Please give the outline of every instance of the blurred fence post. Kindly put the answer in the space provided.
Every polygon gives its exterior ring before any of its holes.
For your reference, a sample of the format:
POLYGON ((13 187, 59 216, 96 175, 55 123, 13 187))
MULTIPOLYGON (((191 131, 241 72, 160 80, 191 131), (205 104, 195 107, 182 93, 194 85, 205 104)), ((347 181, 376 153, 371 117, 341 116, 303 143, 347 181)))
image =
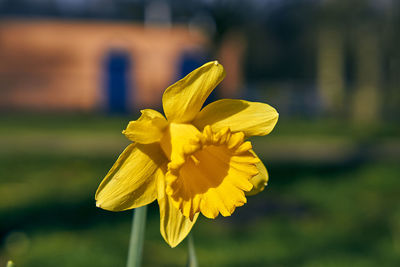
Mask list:
POLYGON ((356 88, 353 96, 352 115, 354 121, 361 123, 373 123, 378 121, 380 110, 381 95, 379 90, 382 90, 380 82, 381 78, 381 70, 382 66, 381 61, 381 51, 379 45, 379 38, 380 36, 376 29, 370 25, 366 24, 355 28, 356 30, 354 44, 355 44, 356 74, 356 88))
POLYGON ((319 30, 318 37, 317 74, 317 81, 319 93, 322 101, 324 112, 331 114, 343 114, 344 102, 344 89, 345 85, 344 78, 344 58, 343 39, 343 35, 338 27, 330 25, 331 26, 322 26, 319 30))

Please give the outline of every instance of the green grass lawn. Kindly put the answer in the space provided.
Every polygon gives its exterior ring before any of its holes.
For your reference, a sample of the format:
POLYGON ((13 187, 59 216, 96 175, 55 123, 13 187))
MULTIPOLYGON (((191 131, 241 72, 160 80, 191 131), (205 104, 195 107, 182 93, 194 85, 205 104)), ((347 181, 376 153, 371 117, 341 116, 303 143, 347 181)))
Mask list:
MULTIPOLYGON (((363 158, 344 161, 308 161, 303 159, 286 161, 284 154, 276 157, 267 150, 270 145, 278 152, 277 144, 304 143, 317 139, 322 144, 344 140, 368 140, 372 143, 381 138, 397 141, 399 128, 391 125, 375 127, 368 133, 362 128, 334 121, 281 121, 272 136, 257 139, 255 143, 261 147, 260 153, 270 173, 269 187, 259 195, 248 198, 248 204, 236 210, 233 216, 214 220, 200 218, 193 231, 200 266, 400 266, 400 165, 392 158, 381 157, 377 159, 363 158)), ((11 259, 20 267, 125 266, 132 211, 114 213, 96 209, 94 201, 94 193, 99 183, 127 143, 120 133, 130 118, 124 117, 108 117, 84 115, 36 116, 8 115, 0 119, 0 197, 0 265, 5 266, 6 260, 11 259)), ((160 235, 158 208, 154 203, 149 210, 144 251, 144 266, 185 266, 187 258, 186 241, 174 249, 169 248, 160 235)))

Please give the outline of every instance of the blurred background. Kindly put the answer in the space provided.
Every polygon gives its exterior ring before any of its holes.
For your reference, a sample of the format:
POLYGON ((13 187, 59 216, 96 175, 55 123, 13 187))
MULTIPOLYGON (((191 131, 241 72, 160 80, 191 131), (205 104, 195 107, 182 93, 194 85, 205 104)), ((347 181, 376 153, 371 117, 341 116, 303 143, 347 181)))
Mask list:
MULTIPOLYGON (((227 77, 210 97, 209 102, 221 98, 240 98, 268 103, 278 110, 281 118, 271 135, 252 139, 253 145, 269 170, 270 182, 265 191, 248 199, 248 205, 237 209, 232 217, 213 220, 200 218, 193 231, 200 266, 400 266, 400 118, 400 2, 395 0, 204 0, 200 1, 156 0, 0 0, 0 267, 11 258, 19 267, 30 266, 125 266, 132 211, 113 213, 95 208, 94 194, 100 182, 129 141, 121 133, 129 121, 137 119, 140 108, 161 108, 161 96, 166 87, 207 61, 217 59, 226 69, 227 77)), ((187 259, 186 242, 171 250, 160 236, 158 206, 152 203, 149 210, 143 266, 185 266, 187 259)))

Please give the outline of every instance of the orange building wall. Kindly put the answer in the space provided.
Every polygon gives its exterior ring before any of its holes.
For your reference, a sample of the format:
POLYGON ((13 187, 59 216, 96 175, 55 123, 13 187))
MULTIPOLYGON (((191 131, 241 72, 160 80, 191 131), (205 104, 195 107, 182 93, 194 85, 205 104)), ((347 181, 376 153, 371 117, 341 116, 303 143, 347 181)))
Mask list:
POLYGON ((189 31, 186 27, 182 26, 151 28, 133 24, 123 23, 50 21, 33 21, 3 20, 0 24, 0 108, 47 110, 91 110, 102 109, 106 104, 106 95, 104 85, 104 59, 112 49, 122 49, 130 54, 134 66, 130 75, 133 79, 135 91, 131 91, 127 100, 131 107, 139 108, 152 106, 158 103, 165 88, 177 79, 179 57, 183 52, 205 48, 208 44, 208 39, 199 32, 189 31))

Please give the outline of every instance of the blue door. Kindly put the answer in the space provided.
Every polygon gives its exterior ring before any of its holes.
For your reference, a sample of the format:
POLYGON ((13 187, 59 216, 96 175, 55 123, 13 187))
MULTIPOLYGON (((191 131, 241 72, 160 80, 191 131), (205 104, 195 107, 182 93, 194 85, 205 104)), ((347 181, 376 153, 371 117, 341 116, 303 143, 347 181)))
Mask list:
POLYGON ((116 51, 118 50, 110 52, 105 61, 105 68, 106 76, 105 78, 107 98, 107 106, 108 112, 113 113, 124 113, 128 112, 128 94, 130 85, 129 82, 129 76, 131 72, 130 59, 129 54, 124 51, 116 51))

